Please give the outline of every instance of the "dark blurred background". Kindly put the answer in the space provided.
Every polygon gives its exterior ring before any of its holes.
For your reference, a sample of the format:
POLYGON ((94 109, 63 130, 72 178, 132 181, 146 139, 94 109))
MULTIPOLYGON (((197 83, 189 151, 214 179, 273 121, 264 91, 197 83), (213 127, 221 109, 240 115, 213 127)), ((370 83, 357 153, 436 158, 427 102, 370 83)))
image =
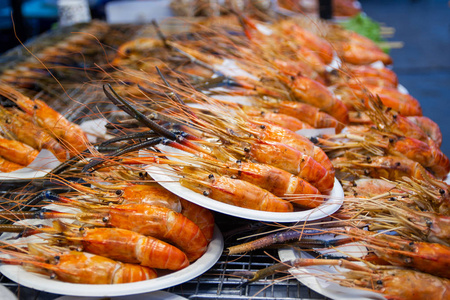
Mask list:
POLYGON ((360 0, 365 13, 373 19, 386 25, 395 28, 395 35, 389 40, 400 41, 404 44, 402 48, 391 50, 391 55, 394 61, 394 70, 399 78, 399 82, 409 90, 410 94, 419 100, 422 106, 424 115, 429 117, 439 124, 444 136, 441 148, 446 155, 450 156, 450 5, 449 0, 360 0))
MULTIPOLYGON (((450 26, 450 4, 448 0, 360 0, 364 12, 373 19, 395 29, 395 34, 389 41, 403 41, 403 48, 390 50, 394 61, 394 70, 398 74, 400 83, 406 87, 422 104, 424 114, 439 124, 444 135, 443 150, 445 154, 450 155, 450 26)), ((56 0, 0 0, 0 53, 17 45, 18 41, 13 32, 11 18, 12 14, 15 21, 17 35, 23 42, 55 26, 58 16, 56 0)), ((89 0, 92 18, 104 18, 104 5, 111 0, 89 0)))
MULTIPOLYGON (((57 24, 58 18, 57 0, 0 0, 0 53, 1 53, 19 44, 17 39, 14 34, 12 18, 14 21, 15 29, 19 39, 23 42, 33 37, 50 29, 57 24)), ((92 17, 95 18, 104 19, 104 4, 112 0, 88 0, 92 17)))

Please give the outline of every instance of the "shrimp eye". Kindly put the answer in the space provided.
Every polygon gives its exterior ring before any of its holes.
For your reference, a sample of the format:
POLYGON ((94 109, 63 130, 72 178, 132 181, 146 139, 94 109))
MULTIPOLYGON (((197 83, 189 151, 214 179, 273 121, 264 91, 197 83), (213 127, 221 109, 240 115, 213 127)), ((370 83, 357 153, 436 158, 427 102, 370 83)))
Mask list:
POLYGON ((398 167, 402 164, 400 162, 396 162, 395 165, 397 167, 398 167))
POLYGON ((375 282, 379 285, 382 285, 383 283, 383 281, 382 280, 378 280, 375 282))
POLYGON ((6 119, 5 122, 6 124, 10 124, 11 122, 11 120, 10 119, 6 119))
POLYGON ((394 139, 393 138, 389 138, 389 143, 394 143, 394 139))
POLYGON ((391 197, 390 199, 389 197, 389 201, 395 201, 397 199, 395 197, 391 197))
POLYGON ((243 162, 240 160, 236 160, 237 165, 238 164, 241 164, 243 162))
POLYGON ((109 221, 109 218, 107 217, 103 217, 102 220, 105 224, 106 223, 109 221))
POLYGON ((250 148, 246 147, 244 149, 245 152, 249 153, 250 152, 250 148))
POLYGON ((339 75, 339 71, 336 69, 334 69, 330 71, 330 74, 334 76, 338 76, 339 75))
POLYGON ((203 191, 202 195, 203 194, 205 196, 209 196, 210 193, 207 191, 203 191))
POLYGON ((214 179, 214 175, 213 174, 209 174, 208 177, 210 179, 214 179))
POLYGON ((386 109, 386 113, 387 113, 393 109, 391 107, 387 107, 386 109))
POLYGON ((81 232, 85 231, 85 228, 84 227, 80 227, 79 230, 79 232, 81 232))
POLYGON ((367 177, 370 173, 370 171, 366 169, 364 169, 364 173, 367 177))
POLYGON ((396 119, 397 119, 397 115, 393 115, 393 118, 396 119))
POLYGON ((415 245, 414 244, 414 242, 412 240, 409 244, 409 246, 415 245))
POLYGON ((357 187, 357 183, 355 182, 354 181, 352 185, 354 186, 352 187, 357 187))
POLYGON ((54 273, 53 272, 50 276, 50 279, 55 279, 56 278, 56 274, 54 273))
POLYGON ((442 196, 443 195, 445 194, 445 190, 444 189, 440 189, 439 192, 442 196))
POLYGON ((426 224, 429 228, 430 227, 433 225, 433 222, 430 220, 426 220, 426 224))
POLYGON ((235 175, 231 175, 230 178, 233 179, 237 179, 237 176, 235 175))
POLYGON ((34 104, 33 109, 38 109, 39 108, 36 104, 35 106, 34 104))
POLYGON ((57 261, 61 260, 60 259, 60 256, 56 256, 53 258, 57 261))
POLYGON ((267 127, 264 125, 260 125, 261 130, 262 129, 265 129, 267 127))
POLYGON ((370 156, 367 156, 366 159, 367 162, 370 163, 372 162, 372 160, 370 156))
POLYGON ((115 192, 117 196, 121 196, 124 192, 123 190, 118 190, 115 192))
POLYGON ((316 144, 320 141, 316 138, 318 137, 310 137, 310 141, 315 144, 316 144))

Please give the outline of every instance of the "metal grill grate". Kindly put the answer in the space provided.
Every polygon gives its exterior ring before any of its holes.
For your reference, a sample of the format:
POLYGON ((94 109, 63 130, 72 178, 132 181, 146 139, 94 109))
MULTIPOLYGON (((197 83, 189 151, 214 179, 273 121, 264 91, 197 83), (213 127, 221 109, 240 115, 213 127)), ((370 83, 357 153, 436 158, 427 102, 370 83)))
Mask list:
POLYGON ((169 289, 169 291, 183 296, 190 299, 294 299, 325 299, 324 297, 312 291, 294 279, 290 278, 286 278, 286 274, 282 274, 271 276, 270 278, 246 285, 243 284, 244 280, 231 274, 238 271, 255 271, 272 265, 275 261, 267 255, 263 253, 255 253, 255 254, 240 256, 231 256, 223 255, 213 268, 201 276, 191 281, 169 289))

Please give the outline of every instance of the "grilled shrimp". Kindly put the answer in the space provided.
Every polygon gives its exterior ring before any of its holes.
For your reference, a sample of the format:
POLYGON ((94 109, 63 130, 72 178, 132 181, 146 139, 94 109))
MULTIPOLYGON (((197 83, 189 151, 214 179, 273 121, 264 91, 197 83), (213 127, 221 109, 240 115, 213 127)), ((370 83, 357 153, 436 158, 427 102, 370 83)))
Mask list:
POLYGON ((290 87, 294 95, 301 101, 307 103, 316 107, 330 115, 343 124, 348 124, 349 122, 348 110, 344 103, 333 95, 325 86, 314 80, 303 76, 298 76, 292 81, 287 83, 290 87))
POLYGON ((411 116, 407 118, 407 119, 416 125, 426 133, 428 137, 432 139, 436 144, 437 147, 440 147, 442 143, 442 134, 440 129, 438 125, 433 121, 427 117, 423 116, 411 116))
POLYGON ((323 193, 328 193, 333 188, 334 182, 334 172, 333 175, 324 167, 311 157, 290 146, 277 142, 265 142, 261 141, 254 144, 250 147, 243 150, 247 153, 247 157, 260 163, 268 164, 277 167, 297 176, 307 181, 313 185, 323 193))
POLYGON ((293 212, 293 205, 287 201, 281 199, 265 190, 245 181, 224 176, 220 176, 209 173, 204 173, 200 172, 196 175, 192 174, 193 169, 190 168, 185 170, 190 172, 189 177, 181 178, 180 180, 180 184, 186 187, 211 198, 218 201, 237 206, 257 210, 279 212, 293 212))
POLYGON ((49 134, 34 124, 26 114, 18 110, 12 110, 10 111, 0 107, 0 127, 6 132, 12 135, 17 140, 32 147, 37 150, 46 149, 52 152, 61 162, 67 160, 67 152, 58 141, 49 134))
POLYGON ((37 156, 39 152, 31 147, 18 141, 6 139, 0 137, 0 156, 7 160, 22 166, 26 166, 30 164, 37 156))
POLYGON ((83 252, 73 251, 69 251, 63 248, 58 248, 35 244, 27 244, 30 254, 16 253, 10 251, 2 250, 2 252, 12 255, 15 258, 1 258, 0 260, 6 264, 14 264, 21 265, 28 271, 44 274, 53 275, 58 279, 66 282, 88 284, 109 284, 128 283, 152 279, 157 277, 156 273, 153 269, 138 265, 118 262, 104 257, 83 252))
POLYGON ((347 171, 351 173, 356 172, 359 176, 363 175, 375 178, 385 178, 389 180, 394 180, 401 179, 403 176, 416 178, 424 181, 424 173, 431 178, 435 177, 423 168, 420 164, 404 157, 386 156, 375 156, 373 157, 365 157, 353 160, 346 157, 341 157, 331 160, 335 168, 340 171, 347 171))
POLYGON ((60 141, 72 154, 77 154, 87 148, 88 143, 86 135, 79 126, 69 121, 42 101, 38 99, 32 100, 5 84, 0 84, 0 94, 15 102, 20 108, 33 117, 33 119, 38 125, 60 141))
POLYGON ((76 246, 81 245, 84 251, 116 260, 121 262, 130 263, 136 263, 147 267, 160 269, 179 270, 189 265, 189 262, 185 254, 177 248, 171 245, 150 236, 145 236, 132 231, 118 228, 99 228, 79 227, 67 225, 59 221, 54 221, 53 226, 60 234, 51 238, 51 241, 60 245, 72 245, 76 246))

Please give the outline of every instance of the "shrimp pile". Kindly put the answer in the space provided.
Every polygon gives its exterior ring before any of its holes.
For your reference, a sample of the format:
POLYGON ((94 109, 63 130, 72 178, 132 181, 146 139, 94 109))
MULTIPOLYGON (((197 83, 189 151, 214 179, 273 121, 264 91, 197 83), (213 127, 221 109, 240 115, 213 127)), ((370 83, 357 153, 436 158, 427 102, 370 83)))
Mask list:
MULTIPOLYGON (((139 182, 141 177, 134 171, 129 170, 127 177, 118 177, 108 184, 92 182, 92 188, 82 184, 66 182, 68 192, 58 194, 47 190, 38 194, 40 202, 47 203, 51 202, 52 206, 44 210, 20 211, 5 210, 0 213, 1 219, 26 221, 17 225, 13 225, 13 232, 21 232, 22 237, 38 236, 40 241, 24 242, 20 239, 5 241, 0 253, 8 255, 0 259, 5 264, 18 264, 30 271, 50 275, 58 280, 75 283, 100 284, 109 284, 133 282, 152 279, 167 272, 163 270, 176 271, 185 268, 202 256, 206 251, 214 233, 214 217, 210 211, 178 197, 157 184, 149 182, 145 183, 139 182), (47 220, 43 226, 36 226, 37 220, 28 224, 25 219, 35 219, 47 220), (71 213, 59 211, 65 208, 70 208, 71 213), (101 272, 88 273, 99 267, 101 272)), ((109 170, 107 173, 111 176, 118 171, 109 170)))
POLYGON ((41 149, 46 149, 53 153, 56 158, 62 162, 73 156, 78 154, 85 150, 89 144, 85 132, 76 124, 69 121, 59 113, 50 107, 44 102, 38 99, 33 100, 24 95, 11 86, 3 82, 0 82, 0 95, 13 102, 16 107, 0 107, 0 128, 5 136, 2 140, 2 149, 0 153, 1 158, 4 162, 1 168, 1 172, 10 172, 28 166, 36 157, 41 149))
MULTIPOLYGON (((232 15, 190 23, 191 31, 168 35, 154 22, 152 26, 158 37, 140 37, 121 44, 111 60, 95 69, 99 73, 88 82, 102 89, 101 99, 113 103, 115 111, 109 117, 106 127, 109 138, 90 145, 80 129, 49 108, 44 101, 23 95, 14 86, 30 87, 33 80, 21 82, 6 78, 0 85, 0 94, 14 105, 0 108, 1 132, 29 146, 13 145, 0 149, 0 157, 15 149, 14 160, 0 162, 0 166, 12 170, 28 164, 40 149, 49 149, 62 163, 42 178, 16 181, 0 217, 11 221, 31 218, 52 219, 46 226, 17 225, 13 230, 42 237, 43 243, 5 244, 0 252, 10 257, 0 259, 6 264, 21 264, 28 270, 52 275, 63 281, 90 283, 122 283, 154 278, 160 269, 175 271, 186 267, 204 254, 213 235, 214 219, 212 213, 173 194, 156 183, 146 172, 150 167, 164 174, 168 173, 182 186, 217 201, 243 208, 273 212, 288 212, 320 208, 327 200, 337 178, 345 189, 344 204, 328 223, 291 225, 286 230, 228 250, 232 253, 246 252, 257 248, 294 241, 293 247, 314 253, 355 241, 367 248, 367 257, 292 262, 284 266, 316 265, 342 265, 350 270, 335 281, 342 285, 367 289, 400 299, 439 296, 448 298, 448 199, 449 187, 443 182, 450 170, 450 161, 440 150, 442 135, 434 122, 423 116, 419 101, 399 90, 397 75, 384 65, 392 64, 392 59, 373 43, 360 35, 326 23, 316 24, 305 18, 293 18, 262 22, 235 10, 232 15), (417 291, 404 283, 421 281, 434 285, 435 291, 417 291), (306 129, 331 129, 335 132, 308 138, 301 135, 306 129), (86 276, 93 264, 104 265, 105 272, 96 277, 86 276), (339 240, 322 242, 312 237, 324 233, 339 236, 339 240), (71 209, 70 213, 41 207, 49 202, 71 209), (358 268, 351 260, 363 262, 358 268), (379 61, 383 63, 382 68, 372 64, 379 61), (17 192, 17 186, 24 188, 22 193, 17 192)), ((52 54, 63 49, 66 54, 86 46, 90 49, 97 42, 74 37, 68 49, 59 44, 40 55, 49 64, 60 59, 52 54)), ((93 29, 104 33, 104 24, 93 29)))

